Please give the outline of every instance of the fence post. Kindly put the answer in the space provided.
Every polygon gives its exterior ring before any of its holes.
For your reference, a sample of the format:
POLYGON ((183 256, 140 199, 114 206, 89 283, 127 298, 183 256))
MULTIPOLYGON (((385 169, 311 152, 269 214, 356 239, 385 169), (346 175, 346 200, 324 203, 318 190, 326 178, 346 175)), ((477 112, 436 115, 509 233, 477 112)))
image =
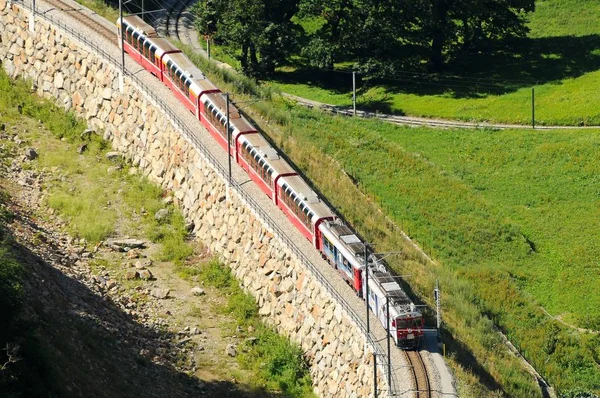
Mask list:
POLYGON ((531 94, 531 98, 532 116, 532 128, 535 129, 535 89, 536 88, 532 87, 531 94))

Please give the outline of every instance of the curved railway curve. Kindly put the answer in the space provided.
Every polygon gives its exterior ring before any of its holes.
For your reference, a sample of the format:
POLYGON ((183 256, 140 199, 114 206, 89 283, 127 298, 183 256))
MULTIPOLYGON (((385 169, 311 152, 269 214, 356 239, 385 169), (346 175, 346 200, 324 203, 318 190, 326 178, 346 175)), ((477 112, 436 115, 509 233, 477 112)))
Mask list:
MULTIPOLYGON (((100 18, 96 14, 81 6, 74 6, 70 1, 54 0, 45 0, 43 1, 53 6, 55 10, 67 13, 88 29, 92 30, 104 39, 109 41, 115 46, 119 45, 116 38, 116 28, 104 20, 100 21, 100 18)), ((424 389, 422 379, 429 380, 425 366, 421 360, 421 370, 415 372, 419 365, 411 365, 415 376, 415 389, 406 391, 419 391, 424 389)), ((358 310, 348 307, 347 310, 354 313, 353 319, 360 325, 363 314, 358 310)), ((377 335, 377 331, 372 330, 373 336, 371 342, 376 342, 384 340, 381 335, 377 335)), ((392 353, 392 363, 395 363, 403 351, 396 352, 392 353)), ((422 395, 418 392, 417 397, 432 396, 430 395, 422 395)), ((341 291, 337 294, 343 295, 347 292, 341 291)), ((303 261, 311 261, 312 265, 312 259, 303 259, 303 261)), ((394 374, 393 380, 399 378, 394 374)), ((408 395, 402 394, 402 396, 413 396, 410 394, 408 395)), ((372 343, 376 346, 380 343, 372 343)), ((378 356, 383 355, 378 352, 378 356)), ((397 381, 392 384, 396 385, 397 381)))
POLYGON ((416 350, 414 351, 405 351, 408 362, 413 376, 416 394, 416 398, 432 398, 433 392, 431 386, 427 369, 421 353, 416 350))

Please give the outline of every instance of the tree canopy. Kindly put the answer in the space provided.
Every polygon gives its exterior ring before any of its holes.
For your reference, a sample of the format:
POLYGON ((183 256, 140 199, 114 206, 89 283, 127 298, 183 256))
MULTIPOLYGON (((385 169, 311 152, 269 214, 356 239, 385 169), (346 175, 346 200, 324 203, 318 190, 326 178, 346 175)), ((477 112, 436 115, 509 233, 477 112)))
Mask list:
POLYGON ((535 0, 413 0, 409 2, 393 0, 333 0, 326 2, 319 0, 205 0, 198 3, 195 9, 198 30, 235 50, 245 73, 257 77, 270 74, 293 55, 300 55, 312 66, 332 69, 337 62, 354 62, 358 68, 371 75, 383 76, 405 66, 426 66, 431 71, 441 71, 447 61, 460 52, 485 52, 492 42, 526 35, 525 14, 535 9, 535 0), (304 29, 308 20, 313 27, 310 32, 304 29))

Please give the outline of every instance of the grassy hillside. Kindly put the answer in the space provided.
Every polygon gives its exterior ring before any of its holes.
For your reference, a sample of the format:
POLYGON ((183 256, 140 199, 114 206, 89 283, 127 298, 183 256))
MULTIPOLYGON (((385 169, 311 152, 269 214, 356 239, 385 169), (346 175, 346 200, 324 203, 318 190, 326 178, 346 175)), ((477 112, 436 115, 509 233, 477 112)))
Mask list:
POLYGON ((595 0, 536 0, 536 11, 530 17, 528 25, 531 31, 529 36, 533 38, 548 37, 573 36, 579 37, 583 36, 596 35, 600 34, 600 27, 598 24, 598 16, 600 13, 600 3, 595 0))
MULTIPOLYGON (((387 214, 421 243, 445 269, 433 271, 443 277, 448 301, 455 301, 459 285, 451 280, 456 277, 468 283, 466 299, 472 294, 477 308, 508 334, 540 371, 561 389, 584 387, 600 391, 600 375, 597 362, 600 346, 596 335, 577 332, 553 321, 541 311, 540 306, 576 327, 600 330, 600 296, 594 287, 599 284, 598 263, 600 242, 596 234, 599 212, 598 182, 599 158, 597 154, 599 131, 582 134, 572 131, 541 133, 474 131, 434 131, 427 129, 414 129, 325 118, 313 120, 294 131, 298 141, 309 141, 327 156, 333 157, 358 184, 361 190, 376 199, 387 214)), ((457 300, 453 309, 459 317, 463 303, 457 300)), ((406 265, 397 263, 398 272, 405 273, 406 265)), ((353 209, 344 209, 345 214, 352 215, 353 209)), ((415 278, 418 285, 428 280, 415 278)), ((296 127, 304 118, 294 119, 296 127)))
MULTIPOLYGON (((596 259, 599 243, 595 233, 598 200, 595 185, 599 165, 596 151, 600 130, 539 132, 477 130, 461 131, 404 128, 374 121, 332 117, 277 101, 270 101, 266 98, 247 109, 258 120, 277 145, 285 151, 341 213, 370 241, 378 243, 381 250, 404 250, 404 258, 389 260, 399 274, 411 274, 410 287, 426 302, 431 303, 431 291, 436 278, 443 285, 445 336, 454 369, 460 375, 461 396, 482 396, 498 394, 512 396, 537 396, 539 392, 532 379, 508 353, 494 330, 501 329, 545 378, 563 393, 578 388, 600 392, 600 373, 597 369, 600 347, 598 336, 575 328, 597 328, 599 295, 592 290, 598 282, 596 259), (436 260, 437 265, 427 264, 404 242, 385 217, 391 219, 419 243, 436 260)), ((231 81, 235 78, 196 59, 215 81, 231 81)), ((250 84, 244 83, 221 83, 224 90, 235 92, 241 86, 248 93, 250 84)), ((234 100, 245 100, 244 94, 237 93, 234 100)))

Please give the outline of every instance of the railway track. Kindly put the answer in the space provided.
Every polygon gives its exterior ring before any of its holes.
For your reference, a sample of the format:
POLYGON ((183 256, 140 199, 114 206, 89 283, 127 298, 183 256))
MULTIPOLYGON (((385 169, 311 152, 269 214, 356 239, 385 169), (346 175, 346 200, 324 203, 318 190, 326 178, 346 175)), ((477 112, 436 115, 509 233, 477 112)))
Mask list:
POLYGON ((405 351, 415 382, 416 398, 432 398, 432 393, 427 370, 420 352, 415 350, 416 351, 405 351))
POLYGON ((166 14, 164 18, 164 36, 168 36, 173 37, 179 40, 179 41, 183 41, 180 36, 181 33, 179 27, 181 18, 184 12, 194 0, 185 0, 172 3, 166 8, 166 14))
POLYGON ((69 15, 78 21, 110 42, 117 43, 117 32, 116 27, 110 29, 106 26, 98 22, 98 20, 89 15, 88 16, 89 10, 80 6, 58 0, 44 0, 44 2, 69 15))
MULTIPOLYGON (((401 125, 418 127, 423 126, 445 129, 457 128, 478 129, 484 128, 497 130, 508 129, 532 129, 531 125, 504 124, 481 122, 465 122, 452 120, 434 119, 422 117, 402 116, 377 113, 358 110, 355 116, 365 118, 377 118, 386 122, 401 125)), ((331 113, 346 116, 353 116, 354 112, 350 108, 317 102, 286 93, 282 93, 283 96, 305 107, 321 109, 331 113)), ((598 129, 598 126, 558 126, 536 125, 535 130, 576 129, 598 129)))
MULTIPOLYGON (((70 1, 54 0, 44 0, 44 3, 51 5, 54 9, 65 13, 97 34, 104 39, 117 46, 119 45, 117 38, 116 27, 110 28, 111 24, 99 22, 96 14, 70 1)), ((429 380, 427 375, 427 371, 418 353, 418 359, 415 363, 409 358, 411 365, 412 372, 414 376, 418 397, 431 397, 429 390, 429 380), (427 395, 423 391, 428 391, 427 395)), ((195 0, 184 0, 184 7, 180 6, 174 5, 169 8, 165 16, 167 30, 177 25, 185 6, 195 0)), ((178 37, 179 32, 176 30, 172 33, 174 37, 178 37)), ((401 352, 397 355, 402 355, 401 352)))

